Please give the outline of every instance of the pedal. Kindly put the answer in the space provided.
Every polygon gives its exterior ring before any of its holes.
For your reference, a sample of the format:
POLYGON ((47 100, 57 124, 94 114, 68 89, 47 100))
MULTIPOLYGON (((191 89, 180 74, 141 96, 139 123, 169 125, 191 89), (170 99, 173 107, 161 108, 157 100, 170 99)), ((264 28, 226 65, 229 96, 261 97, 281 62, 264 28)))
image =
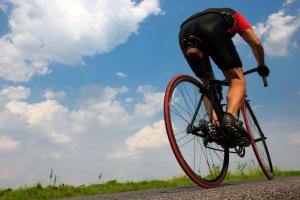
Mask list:
POLYGON ((242 158, 245 156, 245 147, 241 146, 237 146, 236 148, 235 146, 235 150, 238 155, 242 158))

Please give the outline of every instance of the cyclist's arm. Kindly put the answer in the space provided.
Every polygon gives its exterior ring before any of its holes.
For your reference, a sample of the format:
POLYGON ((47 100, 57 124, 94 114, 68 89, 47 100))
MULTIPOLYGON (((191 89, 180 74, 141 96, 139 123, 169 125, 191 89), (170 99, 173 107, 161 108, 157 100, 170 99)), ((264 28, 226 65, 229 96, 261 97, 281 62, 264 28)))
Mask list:
POLYGON ((263 66, 265 65, 264 56, 264 50, 263 46, 253 30, 251 29, 247 29, 241 36, 248 44, 251 48, 254 55, 257 61, 258 66, 263 66))

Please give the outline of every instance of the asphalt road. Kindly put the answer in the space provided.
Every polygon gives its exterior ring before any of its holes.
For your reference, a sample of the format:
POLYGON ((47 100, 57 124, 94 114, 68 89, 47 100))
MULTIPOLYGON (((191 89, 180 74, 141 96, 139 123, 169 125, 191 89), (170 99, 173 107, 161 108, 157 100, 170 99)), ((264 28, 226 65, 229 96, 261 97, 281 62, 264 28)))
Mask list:
POLYGON ((193 200, 197 199, 202 200, 227 200, 237 199, 246 200, 251 199, 256 200, 260 199, 289 200, 291 199, 296 200, 300 200, 300 176, 292 176, 290 177, 282 177, 276 178, 271 181, 266 180, 264 181, 246 181, 231 183, 227 183, 220 187, 212 189, 203 189, 197 186, 172 188, 151 190, 142 191, 134 192, 128 192, 112 194, 92 196, 87 197, 71 198, 63 199, 66 200, 189 200, 193 200))

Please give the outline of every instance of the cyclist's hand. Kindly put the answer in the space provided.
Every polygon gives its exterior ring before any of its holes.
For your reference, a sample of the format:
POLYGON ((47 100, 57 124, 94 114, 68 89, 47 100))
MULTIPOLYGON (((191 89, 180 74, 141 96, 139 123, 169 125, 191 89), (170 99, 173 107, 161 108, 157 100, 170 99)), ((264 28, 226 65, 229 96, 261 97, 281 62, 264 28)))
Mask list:
POLYGON ((260 76, 263 76, 268 77, 268 76, 270 72, 269 68, 267 66, 263 65, 262 66, 258 66, 257 71, 260 76))

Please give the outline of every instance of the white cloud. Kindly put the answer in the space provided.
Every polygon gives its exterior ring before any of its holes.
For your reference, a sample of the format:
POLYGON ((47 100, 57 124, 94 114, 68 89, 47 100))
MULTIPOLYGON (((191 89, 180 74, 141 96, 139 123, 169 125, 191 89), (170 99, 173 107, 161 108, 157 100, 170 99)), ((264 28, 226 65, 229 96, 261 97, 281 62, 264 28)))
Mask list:
POLYGON ((138 3, 128 0, 97 0, 93 1, 77 0, 54 0, 50 1, 30 0, 15 0, 10 2, 13 7, 9 17, 9 25, 12 31, 0 38, 0 77, 6 80, 19 81, 28 81, 33 75, 42 75, 50 72, 48 67, 51 62, 61 63, 69 65, 82 64, 84 56, 91 56, 108 52, 120 44, 125 43, 130 35, 137 32, 140 24, 144 19, 150 15, 157 15, 162 13, 159 4, 159 0, 143 0, 138 3))
POLYGON ((50 158, 51 157, 55 159, 61 159, 62 158, 62 154, 58 152, 53 152, 50 154, 50 158))
POLYGON ((55 143, 62 144, 67 144, 71 142, 71 138, 67 135, 62 133, 59 133, 55 131, 51 132, 49 135, 53 140, 55 143))
MULTIPOLYGON (((111 87, 104 87, 96 85, 83 88, 80 99, 80 110, 72 112, 73 120, 79 122, 75 124, 95 123, 104 126, 109 126, 113 125, 116 127, 122 126, 123 124, 128 122, 130 116, 127 112, 123 107, 120 101, 117 100, 117 95, 128 92, 130 90, 126 87, 113 88, 111 87), (118 120, 118 124, 114 123, 118 120)), ((86 129, 81 127, 80 129, 86 129)))
POLYGON ((16 101, 14 100, 6 104, 6 109, 21 120, 25 121, 28 126, 28 131, 39 132, 37 133, 46 134, 50 138, 51 138, 53 142, 62 144, 66 144, 71 142, 70 137, 64 133, 62 131, 67 129, 68 125, 68 118, 69 110, 61 105, 55 100, 47 100, 39 103, 31 104, 24 102, 16 101))
POLYGON ((130 89, 124 86, 122 87, 118 87, 114 88, 109 86, 93 85, 88 85, 90 86, 85 86, 81 88, 80 93, 79 100, 83 106, 87 106, 85 105, 88 104, 92 103, 92 101, 100 101, 98 100, 105 101, 110 101, 114 99, 118 94, 127 93, 129 90, 130 89))
POLYGON ((290 143, 293 144, 298 144, 299 146, 300 142, 300 132, 295 132, 297 133, 291 134, 287 136, 290 143))
POLYGON ((54 100, 48 100, 43 102, 34 104, 29 104, 24 102, 12 101, 11 102, 7 104, 7 109, 13 113, 15 114, 24 116, 29 124, 33 126, 41 123, 45 123, 45 125, 48 121, 55 120, 55 114, 63 113, 67 113, 68 111, 67 109, 60 105, 54 100))
POLYGON ((127 77, 127 75, 121 72, 117 72, 116 75, 119 77, 123 78, 127 77))
POLYGON ((17 150, 19 146, 21 143, 21 141, 15 140, 9 137, 2 136, 4 137, 0 137, 0 152, 9 152, 17 150))
POLYGON ((62 153, 57 151, 52 151, 54 152, 47 152, 46 154, 42 155, 41 154, 39 158, 43 160, 50 160, 48 159, 60 160, 63 156, 63 154, 62 153))
POLYGON ((7 5, 3 2, 1 0, 0 5, 0 11, 6 12, 7 10, 7 5))
POLYGON ((254 28, 256 32, 263 40, 264 46, 266 53, 272 56, 286 56, 288 53, 289 47, 296 46, 292 44, 295 43, 290 41, 295 32, 299 29, 300 25, 300 20, 299 16, 294 16, 286 14, 286 10, 281 10, 277 12, 272 14, 268 18, 266 22, 261 22, 255 25, 254 28))
POLYGON ((232 38, 233 41, 236 46, 238 45, 245 44, 243 39, 241 38, 243 37, 236 37, 236 36, 232 38))
POLYGON ((128 97, 128 99, 127 97, 125 101, 128 103, 132 103, 134 100, 134 98, 128 97))
POLYGON ((113 158, 119 158, 133 156, 138 154, 145 150, 158 148, 164 146, 168 144, 167 137, 165 132, 165 128, 164 121, 162 120, 152 124, 152 126, 147 126, 143 128, 138 131, 132 136, 130 137, 125 141, 127 149, 125 150, 119 150, 113 153, 108 155, 108 157, 113 158))
POLYGON ((0 90, 0 94, 1 96, 11 100, 18 100, 25 99, 30 95, 31 91, 29 88, 26 88, 22 86, 13 87, 15 86, 10 86, 6 88, 2 88, 4 89, 0 90))
POLYGON ((282 5, 286 6, 291 4, 295 2, 297 0, 286 0, 284 4, 282 5))
POLYGON ((155 89, 150 86, 140 86, 139 88, 138 86, 137 92, 143 95, 145 100, 145 102, 143 103, 138 103, 135 108, 135 113, 136 115, 147 116, 152 116, 162 110, 162 104, 164 96, 164 93, 160 92, 156 92, 155 89))
POLYGON ((63 97, 66 95, 64 91, 60 90, 62 91, 58 91, 46 90, 43 95, 45 99, 55 99, 63 97))
MULTIPOLYGON (((74 103, 71 107, 61 104, 59 99, 46 98, 38 102, 33 103, 24 98, 8 99, 0 102, 0 138, 8 135, 12 138, 6 139, 0 149, 4 152, 10 154, 12 158, 0 156, 0 162, 5 163, 5 167, 9 167, 17 173, 17 176, 11 180, 12 185, 21 185, 26 184, 26 180, 36 180, 36 177, 43 177, 44 169, 55 165, 61 169, 71 168, 71 171, 64 171, 64 181, 72 183, 87 182, 91 180, 95 171, 90 171, 89 176, 73 178, 74 173, 79 173, 87 166, 83 166, 88 160, 97 163, 98 169, 94 165, 92 170, 103 170, 106 178, 111 178, 115 172, 111 165, 101 165, 100 163, 106 162, 108 152, 118 152, 120 146, 124 145, 125 153, 135 155, 140 155, 149 154, 149 150, 156 149, 165 145, 166 136, 164 130, 163 121, 159 121, 162 115, 157 115, 162 109, 162 93, 154 88, 147 86, 141 86, 135 91, 129 93, 129 88, 125 87, 115 87, 96 85, 89 85, 91 86, 82 87, 78 93, 74 95, 73 90, 71 97, 66 90, 64 99, 73 98, 74 103), (81 167, 73 168, 71 164, 79 160, 85 161, 77 164, 81 167), (156 102, 157 97, 153 99, 154 105, 150 96, 158 96, 161 102, 156 102), (22 154, 11 153, 11 151, 22 150, 22 154), (26 174, 27 169, 32 169, 29 178, 26 174), (139 107, 143 109, 139 112, 136 111, 139 107), (36 163, 33 168, 32 167, 32 163, 36 163), (19 170, 18 166, 24 166, 19 170), (150 110, 152 112, 142 112, 150 110), (51 166, 48 161, 51 161, 51 166)), ((9 182, 0 180, 0 186, 8 186, 9 182)), ((40 180, 47 184, 49 180, 40 180)))
POLYGON ((7 87, 11 89, 3 90, 2 94, 12 97, 6 102, 2 102, 3 111, 2 113, 4 118, 8 116, 21 121, 25 132, 31 133, 39 137, 45 137, 49 139, 54 143, 59 144, 65 144, 72 143, 72 138, 74 134, 79 133, 89 134, 89 133, 110 128, 109 129, 113 132, 117 133, 125 127, 129 126, 130 122, 142 119, 150 118, 159 111, 161 110, 161 94, 160 92, 155 92, 154 88, 143 86, 139 87, 137 92, 142 94, 143 100, 138 104, 134 105, 134 113, 131 113, 125 109, 123 103, 132 102, 133 99, 129 98, 123 102, 118 99, 118 95, 126 93, 130 90, 126 87, 121 87, 115 88, 107 86, 105 87, 98 85, 83 87, 78 98, 78 109, 71 110, 67 107, 60 104, 58 100, 53 98, 60 96, 66 96, 65 92, 59 92, 47 91, 43 94, 46 100, 36 103, 29 103, 24 100, 28 95, 28 92, 23 92, 26 88, 17 88, 7 87))
POLYGON ((297 95, 299 95, 300 97, 300 89, 297 93, 297 95))

